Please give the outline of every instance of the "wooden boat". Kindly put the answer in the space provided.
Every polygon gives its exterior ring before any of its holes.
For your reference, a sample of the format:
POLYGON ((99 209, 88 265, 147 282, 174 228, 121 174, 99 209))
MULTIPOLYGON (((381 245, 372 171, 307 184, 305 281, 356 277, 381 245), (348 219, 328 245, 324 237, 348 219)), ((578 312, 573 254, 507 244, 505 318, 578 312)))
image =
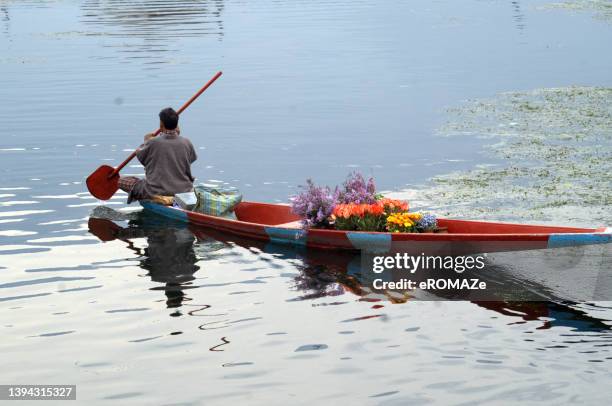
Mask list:
MULTIPOLYGON (((199 268, 196 264, 201 258, 194 254, 191 240, 181 232, 187 228, 196 238, 201 248, 213 246, 215 253, 218 247, 215 243, 230 244, 246 249, 271 254, 278 260, 298 261, 300 265, 294 268, 299 272, 285 275, 290 278, 294 278, 297 300, 316 299, 325 296, 335 296, 347 293, 358 296, 360 301, 381 305, 388 300, 395 304, 422 297, 420 290, 376 289, 372 288, 372 273, 359 265, 359 253, 347 251, 330 252, 323 250, 296 249, 286 245, 278 245, 188 224, 179 224, 161 217, 154 219, 148 217, 135 227, 124 227, 108 219, 90 217, 88 223, 89 232, 105 242, 118 240, 126 243, 126 248, 133 251, 153 282, 166 284, 166 288, 174 294, 166 298, 168 305, 180 305, 183 301, 184 290, 195 287, 191 282, 199 268), (163 250, 176 252, 167 255, 141 250, 134 240, 146 238, 148 245, 152 241, 163 250)), ((602 320, 593 317, 579 308, 566 304, 566 299, 557 296, 547 287, 524 277, 502 267, 470 276, 487 281, 487 286, 495 290, 491 297, 505 300, 471 300, 473 304, 506 316, 522 318, 527 321, 542 319, 541 329, 556 327, 572 328, 576 331, 595 332, 609 331, 610 327, 602 320), (524 292, 530 298, 526 301, 507 300, 524 292)), ((438 290, 430 293, 440 299, 453 300, 467 300, 454 290, 450 292, 438 290)), ((403 276, 396 274, 392 278, 403 276)), ((424 296, 429 300, 433 296, 424 296)))
POLYGON ((147 201, 141 201, 144 209, 165 217, 197 226, 262 241, 321 249, 342 250, 365 250, 371 252, 404 252, 450 254, 463 255, 467 254, 554 248, 612 243, 612 227, 598 229, 519 224, 464 220, 438 219, 439 226, 447 228, 448 233, 402 233, 345 231, 325 229, 314 229, 304 230, 300 224, 300 218, 292 212, 289 205, 243 201, 234 210, 236 218, 229 218, 213 216, 162 205, 147 201))

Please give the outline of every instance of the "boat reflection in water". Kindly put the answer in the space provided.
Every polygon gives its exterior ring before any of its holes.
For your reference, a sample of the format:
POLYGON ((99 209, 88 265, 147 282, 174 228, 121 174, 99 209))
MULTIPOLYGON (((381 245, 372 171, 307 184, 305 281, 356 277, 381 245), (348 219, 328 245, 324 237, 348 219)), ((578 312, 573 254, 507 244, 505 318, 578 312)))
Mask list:
MULTIPOLYGON (((434 296, 428 293, 424 296, 417 291, 382 289, 374 289, 370 280, 372 273, 362 270, 361 259, 358 254, 347 252, 328 252, 320 250, 310 250, 254 240, 168 220, 145 212, 141 212, 123 228, 111 220, 100 218, 89 218, 89 231, 103 241, 121 240, 140 257, 140 267, 146 270, 151 280, 165 285, 150 289, 165 291, 167 308, 178 308, 190 299, 184 291, 198 287, 192 284, 199 267, 196 263, 204 257, 223 253, 219 250, 233 249, 237 246, 248 249, 256 249, 275 256, 279 260, 290 260, 300 271, 294 278, 294 286, 302 294, 291 300, 309 300, 330 296, 354 295, 361 301, 383 304, 387 302, 399 304, 412 300, 464 300, 451 291, 436 291, 434 296), (133 240, 145 237, 148 247, 137 248, 133 240)), ((534 300, 468 300, 476 305, 503 315, 517 318, 515 324, 539 320, 543 323, 537 329, 549 329, 555 327, 569 327, 575 331, 590 332, 603 332, 612 329, 604 320, 596 318, 581 309, 579 304, 566 301, 557 297, 544 286, 539 286, 531 281, 520 280, 514 275, 507 275, 504 268, 495 269, 495 264, 488 263, 488 272, 478 275, 494 286, 504 286, 505 291, 496 292, 502 297, 506 291, 529 291, 534 300)), ((383 278, 389 279, 394 276, 381 274, 383 278)), ((182 315, 178 310, 172 316, 182 315)))
POLYGON ((144 0, 140 1, 112 0, 87 0, 82 3, 81 8, 83 13, 81 19, 84 23, 94 26, 117 28, 111 35, 138 36, 144 39, 163 39, 167 40, 189 36, 199 36, 203 34, 209 34, 222 35, 223 25, 221 17, 224 7, 223 0, 210 1, 206 0, 185 0, 181 1, 163 0, 144 0))
POLYGON ((190 38, 208 38, 220 42, 223 38, 223 25, 222 14, 225 6, 223 0, 210 1, 206 0, 175 1, 169 0, 141 1, 111 0, 87 0, 81 4, 82 13, 81 20, 88 28, 88 35, 99 36, 105 40, 104 47, 117 49, 128 60, 140 60, 147 64, 176 63, 174 56, 183 44, 178 42, 190 38))

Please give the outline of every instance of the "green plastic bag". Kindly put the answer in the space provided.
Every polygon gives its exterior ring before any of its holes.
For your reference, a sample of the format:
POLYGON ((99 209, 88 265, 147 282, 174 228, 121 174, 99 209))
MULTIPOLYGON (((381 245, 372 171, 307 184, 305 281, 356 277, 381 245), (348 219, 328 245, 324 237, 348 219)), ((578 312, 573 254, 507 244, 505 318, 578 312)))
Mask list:
POLYGON ((214 216, 223 216, 232 215, 234 207, 240 203, 242 199, 242 194, 237 190, 221 190, 211 187, 200 185, 194 187, 194 192, 197 199, 196 205, 194 206, 193 211, 214 216))

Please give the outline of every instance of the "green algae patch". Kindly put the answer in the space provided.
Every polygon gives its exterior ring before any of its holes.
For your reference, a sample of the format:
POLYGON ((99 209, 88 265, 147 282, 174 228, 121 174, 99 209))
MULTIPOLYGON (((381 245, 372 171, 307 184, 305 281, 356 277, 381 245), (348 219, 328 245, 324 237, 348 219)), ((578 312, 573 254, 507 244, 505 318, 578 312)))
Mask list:
POLYGON ((596 18, 609 21, 612 21, 612 1, 608 0, 572 0, 568 1, 549 3, 539 8, 546 9, 560 9, 581 12, 592 12, 596 18))
POLYGON ((492 99, 469 101, 458 107, 449 109, 449 120, 439 131, 440 136, 473 136, 485 139, 485 150, 499 159, 500 165, 478 166, 467 172, 455 172, 433 178, 431 184, 410 197, 418 195, 423 204, 441 215, 469 218, 485 218, 505 220, 593 226, 612 225, 612 89, 592 87, 543 88, 527 92, 503 93, 492 99))

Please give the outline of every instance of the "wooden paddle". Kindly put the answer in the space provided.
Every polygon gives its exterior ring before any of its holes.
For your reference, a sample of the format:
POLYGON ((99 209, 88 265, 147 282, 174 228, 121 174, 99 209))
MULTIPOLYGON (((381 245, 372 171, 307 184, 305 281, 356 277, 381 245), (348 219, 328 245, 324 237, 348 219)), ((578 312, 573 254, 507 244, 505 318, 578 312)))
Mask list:
MULTIPOLYGON (((119 175, 119 171, 125 167, 138 153, 137 148, 128 158, 115 168, 107 165, 102 165, 87 178, 86 182, 89 192, 98 199, 103 200, 108 200, 115 194, 118 189, 119 175)), ((176 112, 180 114, 223 74, 219 71, 196 93, 176 112)), ((161 129, 158 128, 152 135, 156 136, 160 133, 161 129)))

